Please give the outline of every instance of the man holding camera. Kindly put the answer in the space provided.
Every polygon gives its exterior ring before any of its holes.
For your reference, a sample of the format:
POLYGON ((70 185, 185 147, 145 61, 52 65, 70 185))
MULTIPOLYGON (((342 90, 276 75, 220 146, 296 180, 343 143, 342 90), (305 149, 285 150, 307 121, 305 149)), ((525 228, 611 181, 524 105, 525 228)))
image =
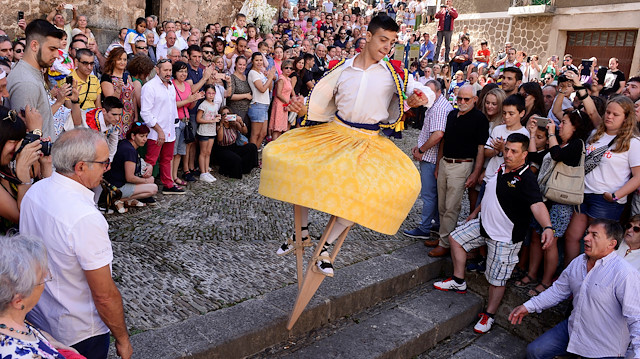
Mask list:
POLYGON ((438 30, 437 34, 438 42, 437 42, 435 54, 439 54, 443 39, 445 43, 445 62, 449 63, 450 44, 454 26, 454 21, 458 16, 457 10, 452 7, 452 0, 446 0, 445 4, 441 5, 441 9, 435 16, 438 21, 438 30))
POLYGON ((30 22, 26 29, 26 47, 23 59, 18 62, 7 78, 10 105, 12 109, 19 111, 29 105, 36 108, 43 118, 43 127, 39 135, 50 137, 54 142, 57 136, 55 132, 52 112, 48 94, 44 86, 42 71, 46 68, 50 67, 58 56, 58 50, 61 45, 61 40, 64 33, 45 20, 38 19, 30 22))

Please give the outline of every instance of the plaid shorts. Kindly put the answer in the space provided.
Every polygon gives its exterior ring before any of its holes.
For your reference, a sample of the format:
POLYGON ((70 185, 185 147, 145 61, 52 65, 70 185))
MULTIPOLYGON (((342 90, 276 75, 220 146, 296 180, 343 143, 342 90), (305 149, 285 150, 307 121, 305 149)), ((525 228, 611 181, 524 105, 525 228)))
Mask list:
POLYGON ((509 243, 496 241, 482 236, 480 229, 480 218, 470 221, 458 227, 450 234, 453 239, 464 248, 467 252, 475 248, 482 246, 486 244, 488 248, 487 262, 485 276, 490 284, 496 286, 505 286, 512 273, 515 266, 519 261, 518 254, 523 242, 515 243, 509 243))

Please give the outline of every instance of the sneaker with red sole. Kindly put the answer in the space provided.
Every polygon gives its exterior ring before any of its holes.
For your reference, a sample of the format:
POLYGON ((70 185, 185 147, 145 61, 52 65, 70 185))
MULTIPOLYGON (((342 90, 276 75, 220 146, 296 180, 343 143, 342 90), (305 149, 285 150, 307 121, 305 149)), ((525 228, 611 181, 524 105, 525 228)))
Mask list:
POLYGON ((474 332, 482 334, 486 333, 491 329, 492 325, 494 322, 494 318, 492 318, 487 314, 483 312, 479 314, 480 319, 476 324, 474 327, 474 332))
POLYGON ((444 291, 454 291, 458 293, 466 293, 467 289, 466 281, 461 284, 456 283, 454 279, 452 277, 442 281, 438 281, 433 284, 436 289, 444 291))

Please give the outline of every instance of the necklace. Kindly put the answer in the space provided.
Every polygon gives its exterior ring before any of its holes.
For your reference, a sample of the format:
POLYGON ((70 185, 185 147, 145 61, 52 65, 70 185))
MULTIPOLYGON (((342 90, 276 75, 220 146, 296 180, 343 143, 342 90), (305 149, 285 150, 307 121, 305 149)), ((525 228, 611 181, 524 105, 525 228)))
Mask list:
POLYGON ((33 333, 30 327, 28 326, 27 325, 28 331, 23 331, 9 327, 6 324, 0 323, 0 329, 6 329, 12 332, 16 332, 16 333, 24 335, 29 336, 33 333))

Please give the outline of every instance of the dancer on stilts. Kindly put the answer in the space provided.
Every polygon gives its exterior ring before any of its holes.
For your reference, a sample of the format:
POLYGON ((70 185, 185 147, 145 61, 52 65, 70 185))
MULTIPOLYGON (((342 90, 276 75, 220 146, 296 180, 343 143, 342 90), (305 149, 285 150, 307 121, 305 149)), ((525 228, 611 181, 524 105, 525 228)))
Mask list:
MULTIPOLYGON (((301 99, 293 100, 289 110, 306 113, 305 120, 323 124, 295 129, 287 132, 264 148, 262 159, 263 163, 259 193, 268 197, 294 204, 298 220, 297 236, 303 238, 305 247, 309 245, 308 220, 308 207, 333 215, 309 266, 311 271, 333 277, 333 261, 350 227, 355 223, 388 235, 395 234, 411 209, 420 191, 420 176, 412 160, 379 131, 398 138, 403 127, 402 116, 405 110, 404 99, 410 107, 431 106, 436 97, 429 88, 413 80, 406 70, 385 60, 395 42, 399 28, 391 17, 379 15, 372 19, 368 27, 365 49, 354 58, 340 61, 316 84, 309 96, 306 108, 300 105, 301 99), (329 247, 340 237, 333 250, 329 247)), ((294 252, 295 246, 291 239, 278 249, 278 255, 294 252)))

